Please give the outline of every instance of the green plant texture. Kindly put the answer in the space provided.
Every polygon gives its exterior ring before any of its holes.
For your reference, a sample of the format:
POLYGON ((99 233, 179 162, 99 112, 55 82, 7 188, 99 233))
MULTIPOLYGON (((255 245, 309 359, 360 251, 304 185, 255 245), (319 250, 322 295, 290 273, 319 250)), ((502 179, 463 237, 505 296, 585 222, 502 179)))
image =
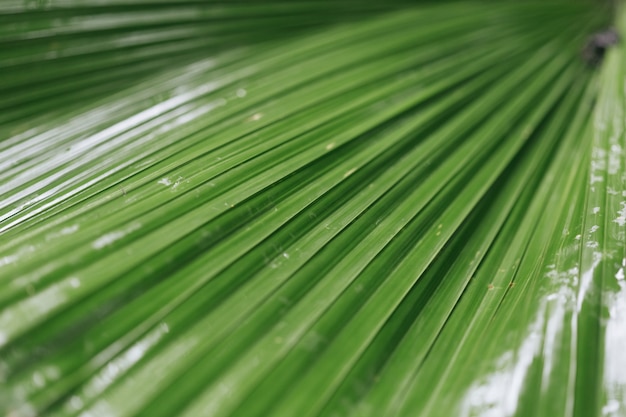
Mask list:
POLYGON ((582 56, 593 34, 611 27, 626 39, 626 11, 622 3, 585 0, 456 1, 256 0, 1 0, 0 13, 0 416, 19 417, 626 417, 626 41, 601 47, 595 63, 582 56))

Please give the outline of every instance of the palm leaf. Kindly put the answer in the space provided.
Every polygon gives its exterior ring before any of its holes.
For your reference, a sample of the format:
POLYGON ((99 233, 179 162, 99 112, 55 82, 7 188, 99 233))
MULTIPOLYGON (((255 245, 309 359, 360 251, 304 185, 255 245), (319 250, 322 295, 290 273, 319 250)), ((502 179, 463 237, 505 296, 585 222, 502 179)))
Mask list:
POLYGON ((612 21, 623 34, 625 13, 587 1, 414 3, 397 1, 382 5, 348 1, 282 2, 58 1, 52 2, 5 2, 0 10, 0 108, 0 354, 0 411, 10 416, 479 416, 626 416, 624 249, 624 47, 610 47, 600 68, 590 68, 579 53, 591 34, 612 21))

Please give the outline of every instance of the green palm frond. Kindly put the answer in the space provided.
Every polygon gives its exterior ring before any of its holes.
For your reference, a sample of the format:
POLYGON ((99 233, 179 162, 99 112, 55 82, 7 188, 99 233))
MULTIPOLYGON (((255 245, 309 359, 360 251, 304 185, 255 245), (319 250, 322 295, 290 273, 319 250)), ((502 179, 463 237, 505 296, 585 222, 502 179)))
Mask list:
POLYGON ((626 12, 589 1, 498 2, 257 2, 74 0, 7 1, 0 6, 0 272, 0 413, 11 417, 252 416, 292 417, 531 416, 626 416, 626 349, 624 107, 624 44, 612 46, 595 68, 580 55, 591 34, 611 25, 626 34, 626 12))

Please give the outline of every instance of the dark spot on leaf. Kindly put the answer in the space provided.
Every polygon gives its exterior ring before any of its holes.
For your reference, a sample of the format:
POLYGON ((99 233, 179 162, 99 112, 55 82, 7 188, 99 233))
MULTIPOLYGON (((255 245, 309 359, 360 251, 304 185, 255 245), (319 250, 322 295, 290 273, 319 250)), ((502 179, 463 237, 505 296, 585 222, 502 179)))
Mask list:
POLYGON ((620 39, 619 35, 615 29, 608 29, 603 31, 597 32, 589 37, 582 52, 582 58, 589 66, 597 66, 602 62, 605 52, 609 47, 618 43, 620 39))

